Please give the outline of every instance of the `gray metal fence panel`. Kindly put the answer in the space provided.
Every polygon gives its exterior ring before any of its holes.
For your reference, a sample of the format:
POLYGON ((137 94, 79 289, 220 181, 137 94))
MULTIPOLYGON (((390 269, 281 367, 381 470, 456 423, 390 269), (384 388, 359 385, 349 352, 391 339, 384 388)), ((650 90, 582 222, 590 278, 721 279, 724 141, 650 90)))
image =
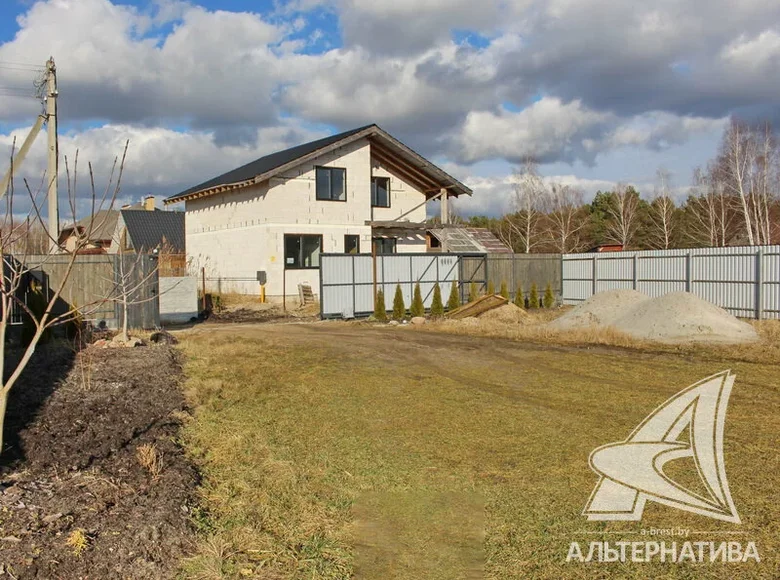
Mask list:
POLYGON ((198 316, 198 279, 194 277, 160 277, 159 278, 159 300, 160 324, 172 324, 185 323, 198 316))
POLYGON ((632 288, 654 297, 676 291, 689 291, 741 317, 768 318, 780 318, 780 246, 754 246, 582 254, 562 255, 562 294, 564 304, 578 304, 596 292, 621 288, 632 288))
MULTIPOLYGON (((377 289, 384 291, 386 308, 391 309, 396 287, 400 285, 407 308, 411 305, 415 283, 419 282, 425 307, 430 309, 435 283, 439 283, 444 303, 448 300, 452 282, 459 280, 459 256, 451 254, 395 254, 376 256, 376 271, 377 289)), ((325 318, 363 316, 373 313, 374 263, 372 256, 365 254, 322 254, 320 265, 320 292, 321 315, 325 318)))

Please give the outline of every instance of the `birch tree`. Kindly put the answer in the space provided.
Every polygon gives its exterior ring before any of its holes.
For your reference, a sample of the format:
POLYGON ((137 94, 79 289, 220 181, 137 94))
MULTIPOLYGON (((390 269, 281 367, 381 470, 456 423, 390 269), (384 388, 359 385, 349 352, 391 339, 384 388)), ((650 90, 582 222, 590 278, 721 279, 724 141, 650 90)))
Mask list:
POLYGON ((657 172, 657 182, 655 194, 650 206, 650 224, 652 228, 651 238, 658 249, 668 249, 672 247, 673 236, 676 225, 675 212, 676 214, 676 206, 671 196, 670 189, 670 174, 666 169, 660 168, 657 172))
POLYGON ((618 184, 612 194, 612 202, 608 210, 607 237, 612 241, 621 245, 627 249, 635 236, 638 224, 639 195, 633 187, 622 184, 618 184))
POLYGON ((539 230, 539 225, 541 214, 541 205, 544 199, 545 187, 542 179, 538 172, 537 164, 533 159, 529 158, 524 161, 522 168, 515 172, 516 182, 514 192, 514 205, 516 213, 508 219, 506 225, 510 231, 508 237, 513 237, 520 242, 523 253, 529 253, 542 242, 539 230))
POLYGON ((586 212, 583 206, 583 195, 580 190, 570 186, 555 182, 550 184, 546 206, 547 212, 547 221, 550 226, 547 230, 548 238, 557 253, 567 253, 576 251, 581 248, 581 233, 587 222, 586 212))

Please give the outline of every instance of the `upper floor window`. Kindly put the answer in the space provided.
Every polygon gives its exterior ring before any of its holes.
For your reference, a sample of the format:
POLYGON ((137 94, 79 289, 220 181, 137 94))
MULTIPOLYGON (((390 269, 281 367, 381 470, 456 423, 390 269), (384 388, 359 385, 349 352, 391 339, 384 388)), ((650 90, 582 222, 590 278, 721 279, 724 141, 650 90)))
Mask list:
POLYGON ((386 177, 372 177, 371 186, 371 203, 372 207, 390 207, 390 179, 386 177))
POLYGON ((346 201, 346 169, 333 167, 316 167, 316 200, 323 200, 346 201))

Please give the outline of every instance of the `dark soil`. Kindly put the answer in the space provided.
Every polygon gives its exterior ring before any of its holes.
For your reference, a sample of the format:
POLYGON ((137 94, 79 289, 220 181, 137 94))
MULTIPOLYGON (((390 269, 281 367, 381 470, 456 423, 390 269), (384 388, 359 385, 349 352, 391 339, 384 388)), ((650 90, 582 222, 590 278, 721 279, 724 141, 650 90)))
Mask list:
POLYGON ((271 308, 261 309, 246 307, 225 308, 212 312, 206 320, 207 323, 268 323, 291 322, 311 322, 319 319, 319 308, 313 305, 302 307, 295 305, 289 305, 286 311, 279 305, 275 305, 271 308))
POLYGON ((5 465, 0 472, 0 578, 169 578, 175 576, 181 559, 190 551, 193 534, 189 516, 199 475, 177 443, 181 422, 187 415, 180 386, 181 370, 175 351, 165 344, 144 347, 111 349, 88 348, 77 355, 53 348, 38 355, 12 393, 6 428, 9 449, 1 456, 5 465), (138 459, 138 446, 151 443, 162 456, 162 468, 156 478, 138 459), (83 540, 81 548, 73 544, 81 536, 83 540))

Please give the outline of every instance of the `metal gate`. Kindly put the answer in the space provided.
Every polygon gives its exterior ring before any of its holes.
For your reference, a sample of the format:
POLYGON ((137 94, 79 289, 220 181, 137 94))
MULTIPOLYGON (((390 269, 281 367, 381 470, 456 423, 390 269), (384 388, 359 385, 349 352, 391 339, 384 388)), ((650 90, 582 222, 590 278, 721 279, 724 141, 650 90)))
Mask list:
POLYGON ((374 310, 374 283, 384 293, 386 307, 391 308, 396 287, 400 285, 406 306, 411 304, 415 284, 419 282, 425 308, 430 308, 435 284, 439 283, 443 302, 447 303, 454 281, 460 287, 460 256, 455 254, 411 253, 373 256, 366 254, 322 254, 320 261, 320 294, 321 314, 323 318, 348 318, 371 315, 374 310))

